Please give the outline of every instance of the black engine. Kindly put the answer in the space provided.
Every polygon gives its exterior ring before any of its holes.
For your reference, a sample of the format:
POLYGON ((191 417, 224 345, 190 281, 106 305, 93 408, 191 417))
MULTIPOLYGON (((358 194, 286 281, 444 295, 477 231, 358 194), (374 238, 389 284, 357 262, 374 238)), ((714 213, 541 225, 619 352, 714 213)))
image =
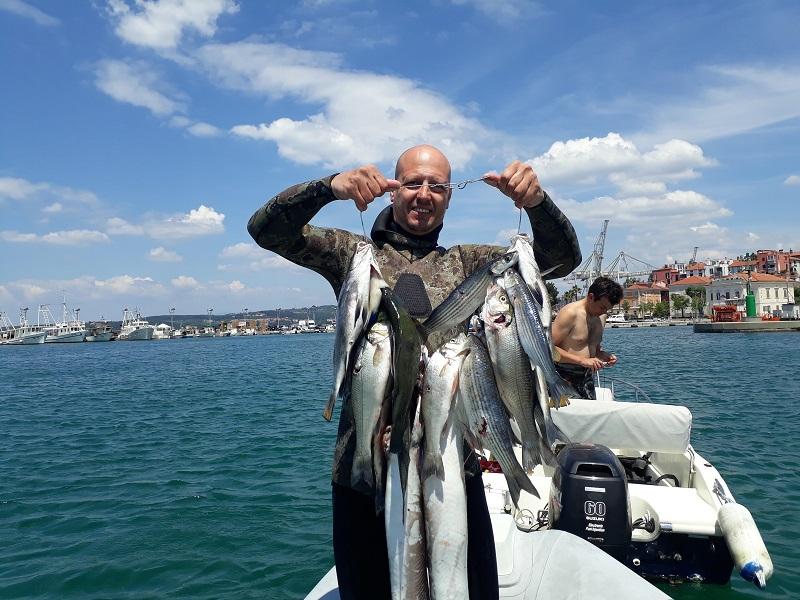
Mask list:
POLYGON ((612 451, 605 446, 590 444, 569 444, 558 453, 558 463, 552 480, 549 502, 551 528, 566 531, 589 541, 625 564, 631 538, 630 504, 625 469, 612 451))

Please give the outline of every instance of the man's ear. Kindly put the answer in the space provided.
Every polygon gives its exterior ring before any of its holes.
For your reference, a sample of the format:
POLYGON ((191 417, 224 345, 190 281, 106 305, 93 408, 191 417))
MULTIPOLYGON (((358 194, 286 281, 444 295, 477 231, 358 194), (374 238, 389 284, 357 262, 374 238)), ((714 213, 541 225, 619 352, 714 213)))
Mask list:
POLYGON ((396 192, 393 190, 389 192, 390 194, 390 202, 393 203, 394 201, 396 192))
POLYGON ((449 188, 448 191, 447 199, 445 205, 445 209, 447 209, 449 208, 449 204, 452 196, 452 188, 449 188))

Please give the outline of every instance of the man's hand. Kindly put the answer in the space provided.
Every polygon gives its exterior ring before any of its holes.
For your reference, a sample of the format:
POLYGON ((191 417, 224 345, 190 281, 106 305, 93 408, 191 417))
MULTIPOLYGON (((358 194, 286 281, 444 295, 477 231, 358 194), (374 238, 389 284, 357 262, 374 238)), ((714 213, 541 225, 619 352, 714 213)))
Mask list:
POLYGON ((604 368, 605 364, 600 359, 595 357, 585 358, 581 361, 581 366, 582 366, 593 371, 597 371, 604 368))
POLYGON ((489 185, 497 188, 504 194, 512 199, 517 208, 531 208, 536 206, 544 200, 544 192, 539 184, 538 177, 530 165, 518 161, 514 161, 508 165, 500 175, 493 172, 485 174, 484 179, 489 185))
POLYGON ((374 200, 389 191, 399 189, 401 185, 399 181, 385 178, 381 172, 373 165, 366 165, 352 170, 340 173, 331 180, 331 187, 335 197, 339 199, 353 199, 359 211, 366 211, 369 204, 374 200))

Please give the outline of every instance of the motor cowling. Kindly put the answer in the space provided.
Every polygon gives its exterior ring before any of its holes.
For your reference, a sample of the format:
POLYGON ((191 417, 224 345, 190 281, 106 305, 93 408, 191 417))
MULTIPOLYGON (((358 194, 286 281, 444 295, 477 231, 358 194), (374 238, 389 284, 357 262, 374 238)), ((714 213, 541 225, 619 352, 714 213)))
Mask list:
POLYGON ((552 479, 549 500, 549 509, 551 528, 569 532, 594 544, 621 562, 625 563, 632 532, 630 514, 630 504, 624 467, 612 451, 607 446, 591 444, 568 444, 558 454, 558 463, 552 479))

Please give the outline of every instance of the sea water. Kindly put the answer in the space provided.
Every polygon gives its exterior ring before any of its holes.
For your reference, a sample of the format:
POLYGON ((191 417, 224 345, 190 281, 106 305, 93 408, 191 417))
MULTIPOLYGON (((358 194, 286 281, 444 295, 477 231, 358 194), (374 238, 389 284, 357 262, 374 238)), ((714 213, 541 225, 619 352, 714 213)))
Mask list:
MULTIPOLYGON (((0 347, 0 598, 261 598, 301 598, 331 566, 330 467, 338 414, 327 424, 321 415, 330 387, 333 334, 0 347)), ((800 461, 797 456, 800 383, 800 335, 793 333, 749 334, 694 334, 690 327, 606 329, 604 346, 618 355, 620 364, 606 373, 641 386, 655 401, 685 405, 693 411, 693 446, 720 470, 737 499, 751 509, 774 560, 776 573, 763 593, 734 575, 729 586, 660 586, 674 598, 800 598, 800 461)))

